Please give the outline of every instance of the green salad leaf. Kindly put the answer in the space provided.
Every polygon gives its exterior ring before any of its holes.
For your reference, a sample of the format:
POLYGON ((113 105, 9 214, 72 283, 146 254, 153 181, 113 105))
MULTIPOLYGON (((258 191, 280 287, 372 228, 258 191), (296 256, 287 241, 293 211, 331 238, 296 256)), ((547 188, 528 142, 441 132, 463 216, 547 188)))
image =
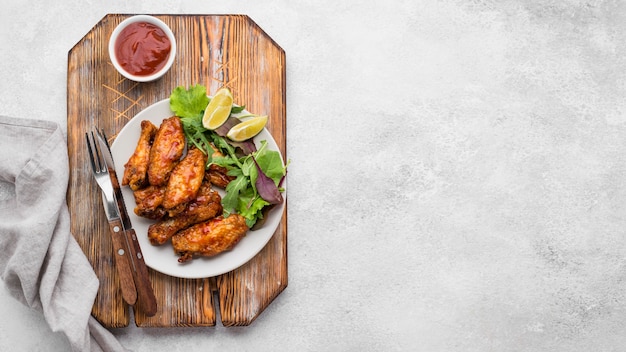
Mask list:
MULTIPOLYGON (((172 92, 170 98, 170 108, 175 114, 177 116, 181 118, 196 119, 203 116, 202 115, 210 100, 206 93, 206 88, 199 84, 187 89, 181 86, 175 88, 172 92)), ((200 120, 200 126, 202 126, 201 119, 200 120)))
MULTIPOLYGON (((257 188, 262 186, 261 193, 270 194, 267 189, 273 190, 273 194, 285 191, 280 187, 286 174, 288 166, 283 163, 280 153, 267 149, 267 141, 262 141, 259 149, 243 155, 237 148, 237 143, 232 142, 226 137, 203 127, 202 122, 202 116, 210 100, 207 96, 206 87, 198 84, 188 89, 180 86, 173 90, 170 97, 170 109, 180 118, 187 140, 209 156, 206 167, 215 164, 228 169, 228 175, 235 178, 227 185, 222 202, 225 216, 235 213, 242 215, 246 220, 248 227, 252 228, 257 221, 263 219, 265 208, 282 201, 282 197, 264 199, 257 188), (214 152, 213 146, 219 150, 223 156, 213 156, 214 152)), ((241 113, 246 108, 234 104, 230 115, 241 113)))

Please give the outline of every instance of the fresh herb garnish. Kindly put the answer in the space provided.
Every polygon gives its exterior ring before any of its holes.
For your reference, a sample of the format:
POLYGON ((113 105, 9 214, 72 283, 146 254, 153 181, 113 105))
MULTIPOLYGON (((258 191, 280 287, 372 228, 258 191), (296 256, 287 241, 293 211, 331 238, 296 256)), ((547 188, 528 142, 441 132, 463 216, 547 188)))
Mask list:
MULTIPOLYGON (((221 199, 225 217, 235 212, 246 218, 247 225, 251 228, 256 222, 264 217, 263 209, 274 204, 282 203, 283 199, 281 193, 285 191, 281 186, 287 170, 287 165, 283 164, 282 159, 277 151, 267 150, 267 141, 261 141, 261 147, 257 150, 251 140, 237 143, 229 140, 225 135, 224 131, 211 131, 203 127, 202 122, 203 113, 210 100, 207 96, 206 86, 198 85, 186 89, 179 86, 173 90, 170 99, 170 108, 181 120, 187 140, 209 156, 207 166, 214 164, 224 167, 228 170, 228 175, 234 178, 225 189, 226 195, 221 199), (214 156, 212 145, 216 147, 223 156, 214 156)), ((230 119, 238 119, 232 115, 242 113, 246 107, 233 105, 230 119)))

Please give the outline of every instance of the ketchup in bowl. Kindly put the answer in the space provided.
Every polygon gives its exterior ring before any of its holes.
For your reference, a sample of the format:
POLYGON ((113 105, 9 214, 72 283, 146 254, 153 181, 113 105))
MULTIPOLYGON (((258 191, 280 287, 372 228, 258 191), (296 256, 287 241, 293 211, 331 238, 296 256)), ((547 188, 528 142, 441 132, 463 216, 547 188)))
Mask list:
POLYGON ((160 28, 153 24, 146 22, 134 22, 125 27, 120 33, 115 42, 115 54, 119 64, 124 70, 133 75, 140 76, 148 76, 162 69, 166 64, 170 55, 172 45, 166 33, 160 28))

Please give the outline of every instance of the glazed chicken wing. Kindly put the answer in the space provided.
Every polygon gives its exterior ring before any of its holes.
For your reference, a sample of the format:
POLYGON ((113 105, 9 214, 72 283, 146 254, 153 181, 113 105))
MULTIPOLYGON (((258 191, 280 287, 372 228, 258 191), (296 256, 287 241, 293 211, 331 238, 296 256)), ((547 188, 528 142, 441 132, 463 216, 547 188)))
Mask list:
POLYGON ((166 185, 171 171, 178 163, 183 153, 185 145, 185 138, 182 125, 178 117, 174 116, 163 120, 155 136, 153 144, 150 151, 148 169, 148 177, 150 185, 159 186, 166 185))
POLYGON ((165 198, 163 202, 163 208, 170 209, 195 199, 204 178, 205 165, 207 161, 207 156, 200 149, 194 148, 190 148, 184 158, 176 165, 172 171, 168 181, 165 193, 165 198))
POLYGON ((139 216, 154 220, 159 219, 166 215, 167 211, 162 206, 165 196, 165 187, 149 186, 148 187, 134 191, 134 195, 136 206, 134 210, 135 214, 139 216))
POLYGON ((205 256, 214 256, 225 251, 232 249, 246 234, 248 230, 244 217, 238 214, 232 214, 225 218, 221 216, 192 226, 179 232, 172 237, 172 243, 175 253, 180 255, 178 261, 182 263, 193 258, 194 255, 205 256))
POLYGON ((124 166, 125 168, 122 180, 122 185, 128 185, 133 191, 141 188, 148 184, 147 173, 151 146, 158 128, 148 120, 143 120, 141 123, 141 130, 139 139, 135 151, 124 166))
POLYGON ((235 177, 227 175, 227 169, 221 166, 215 164, 211 164, 206 172, 209 179, 212 184, 216 186, 221 188, 225 188, 231 181, 235 179, 235 177))
POLYGON ((188 203, 183 211, 176 216, 162 220, 149 226, 148 233, 148 238, 153 245, 160 245, 165 243, 177 232, 197 223, 216 217, 222 213, 221 197, 216 191, 212 190, 211 186, 209 182, 204 182, 201 187, 195 200, 188 203))
MULTIPOLYGON (((226 187, 230 181, 235 179, 235 177, 227 175, 228 170, 224 167, 216 164, 210 164, 206 172, 208 178, 212 184, 218 187, 222 188, 226 188, 226 187)), ((213 152, 212 157, 221 157, 224 155, 212 144, 213 152)))

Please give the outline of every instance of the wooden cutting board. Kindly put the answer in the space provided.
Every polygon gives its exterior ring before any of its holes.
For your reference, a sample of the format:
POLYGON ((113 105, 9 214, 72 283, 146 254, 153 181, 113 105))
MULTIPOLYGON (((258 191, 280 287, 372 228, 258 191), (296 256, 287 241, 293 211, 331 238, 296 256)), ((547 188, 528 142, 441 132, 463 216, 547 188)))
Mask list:
MULTIPOLYGON (((106 327, 115 328, 128 326, 130 322, 130 309, 122 299, 112 254, 112 246, 99 190, 91 174, 86 153, 85 132, 97 128, 102 128, 112 141, 125 124, 139 112, 150 105, 168 97, 176 86, 189 87, 198 84, 205 85, 211 95, 224 85, 232 90, 235 102, 246 106, 247 110, 269 116, 268 128, 286 160, 286 97, 285 52, 253 21, 245 15, 154 15, 170 26, 177 40, 176 60, 169 72, 159 80, 148 83, 137 83, 126 79, 117 72, 110 62, 108 51, 108 38, 118 23, 131 15, 109 14, 97 23, 68 53, 67 121, 70 177, 67 199, 71 217, 71 231, 90 261, 100 281, 100 286, 91 314, 106 327)), ((171 277, 150 269, 150 275, 158 302, 158 314, 148 318, 139 311, 134 312, 135 324, 142 327, 214 326, 219 318, 224 326, 248 325, 287 287, 287 206, 282 221, 271 239, 261 252, 245 265, 228 273, 216 277, 190 280, 171 277)))

